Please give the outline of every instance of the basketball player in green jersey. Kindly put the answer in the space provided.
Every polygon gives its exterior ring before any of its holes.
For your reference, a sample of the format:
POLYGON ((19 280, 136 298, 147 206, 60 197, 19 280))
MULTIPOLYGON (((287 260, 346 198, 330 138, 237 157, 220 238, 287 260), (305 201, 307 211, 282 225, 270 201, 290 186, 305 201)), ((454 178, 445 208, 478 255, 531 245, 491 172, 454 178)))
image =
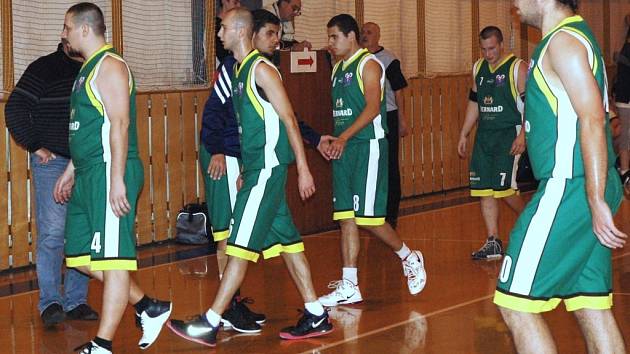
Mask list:
POLYGON ((171 311, 171 303, 154 300, 147 297, 130 278, 129 271, 137 269, 134 230, 136 202, 143 182, 143 173, 137 150, 135 95, 136 91, 133 77, 126 63, 104 40, 105 26, 102 12, 95 4, 79 2, 67 11, 61 36, 72 50, 81 55, 85 61, 75 81, 71 97, 69 133, 71 160, 67 169, 57 182, 54 193, 55 201, 62 203, 68 202, 65 242, 66 264, 79 270, 103 282, 103 306, 97 335, 94 340, 80 347, 80 353, 111 353, 113 338, 128 303, 133 304, 136 310, 136 320, 144 333, 138 345, 144 350, 154 342, 171 311))
POLYGON ((479 41, 483 57, 473 65, 473 83, 466 112, 465 120, 461 130, 458 145, 458 153, 462 159, 466 156, 467 139, 474 126, 478 125, 470 168, 470 180, 471 196, 481 198, 481 210, 487 232, 487 240, 481 248, 472 254, 472 259, 485 259, 500 258, 503 254, 502 241, 498 238, 499 198, 503 199, 509 207, 518 214, 522 211, 524 203, 518 193, 516 182, 516 169, 520 155, 525 150, 525 133, 521 128, 523 105, 521 97, 525 89, 527 65, 512 54, 503 54, 503 36, 501 30, 494 26, 488 26, 480 32, 479 41))
POLYGON ((586 342, 589 353, 625 353, 624 341, 612 312, 612 264, 611 249, 622 248, 628 237, 614 225, 613 214, 619 207, 624 193, 614 167, 614 156, 607 114, 608 107, 607 86, 604 61, 594 35, 583 19, 575 14, 578 4, 576 0, 516 0, 516 6, 523 22, 541 29, 544 36, 532 55, 526 91, 525 124, 527 146, 534 174, 540 181, 539 188, 525 208, 514 226, 499 276, 494 300, 513 335, 517 351, 523 353, 555 353, 557 349, 541 313, 552 310, 561 302, 575 315, 586 342))
POLYGON ((235 115, 239 124, 243 170, 241 174, 242 186, 237 194, 233 214, 234 223, 228 241, 226 252, 229 258, 214 301, 209 310, 190 321, 170 320, 167 326, 178 336, 206 346, 215 347, 222 315, 236 290, 240 287, 250 262, 257 262, 261 252, 265 259, 282 255, 290 274, 304 301, 305 309, 297 325, 280 330, 280 337, 284 339, 299 339, 325 335, 333 330, 327 313, 317 299, 312 282, 309 264, 304 254, 304 245, 291 217, 286 201, 285 190, 288 164, 295 159, 298 173, 298 188, 301 198, 306 201, 316 190, 307 162, 296 118, 276 67, 257 50, 252 48, 253 28, 252 14, 244 8, 229 10, 223 20, 219 34, 225 48, 232 51, 237 62, 232 83, 232 93, 235 115))
POLYGON ((359 29, 356 21, 351 15, 341 14, 332 18, 327 25, 329 49, 341 60, 334 67, 332 75, 332 96, 334 127, 333 135, 339 138, 331 143, 328 153, 333 160, 333 219, 339 221, 341 228, 341 247, 343 262, 342 279, 329 283, 329 288, 334 289, 330 294, 320 297, 320 302, 326 306, 357 303, 363 300, 358 283, 357 261, 360 248, 359 226, 365 229, 389 246, 400 257, 410 293, 415 296, 424 288, 426 281, 423 256, 419 251, 411 250, 399 237, 396 232, 386 221, 388 189, 388 146, 385 136, 387 128, 385 96, 385 71, 381 62, 366 49, 361 48, 359 40, 359 29))

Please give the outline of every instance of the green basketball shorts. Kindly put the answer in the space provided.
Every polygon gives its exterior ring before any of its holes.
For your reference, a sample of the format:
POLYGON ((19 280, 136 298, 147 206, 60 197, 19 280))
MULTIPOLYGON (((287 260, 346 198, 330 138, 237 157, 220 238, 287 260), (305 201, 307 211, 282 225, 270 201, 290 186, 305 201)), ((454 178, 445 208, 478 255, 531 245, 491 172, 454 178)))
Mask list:
MULTIPOLYGON (((494 301, 497 305, 517 311, 536 313, 552 310, 563 300, 568 311, 583 309, 609 309, 612 305, 612 287, 611 250, 601 244, 592 230, 592 220, 583 177, 569 179, 549 179, 541 181, 539 188, 518 219, 510 236, 510 240, 499 276, 494 301)), ((609 169, 605 198, 613 213, 618 210, 623 194, 618 175, 614 169, 609 169)))
POLYGON ((110 177, 111 166, 102 163, 89 166, 75 170, 75 182, 67 210, 65 233, 66 238, 65 243, 66 263, 68 267, 89 266, 92 271, 107 270, 137 270, 135 222, 137 199, 143 184, 143 168, 140 160, 136 159, 127 160, 124 180, 126 188, 127 198, 131 206, 130 212, 119 219, 114 215, 109 202, 109 193, 111 184, 110 177))

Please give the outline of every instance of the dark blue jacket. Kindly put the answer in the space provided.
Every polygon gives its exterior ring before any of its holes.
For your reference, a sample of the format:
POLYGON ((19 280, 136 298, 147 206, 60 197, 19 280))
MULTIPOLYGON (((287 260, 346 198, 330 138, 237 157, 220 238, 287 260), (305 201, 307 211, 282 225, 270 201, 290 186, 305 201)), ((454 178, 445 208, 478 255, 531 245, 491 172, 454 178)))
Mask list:
MULTIPOLYGON (((201 135, 201 140, 206 149, 211 155, 218 154, 223 154, 240 158, 240 145, 238 129, 238 125, 234 113, 231 96, 231 80, 233 76, 233 70, 236 60, 231 56, 226 56, 217 70, 211 95, 205 105, 203 113, 201 135)), ((304 122, 299 120, 299 127, 304 140, 308 144, 316 148, 320 141, 320 135, 304 122)))

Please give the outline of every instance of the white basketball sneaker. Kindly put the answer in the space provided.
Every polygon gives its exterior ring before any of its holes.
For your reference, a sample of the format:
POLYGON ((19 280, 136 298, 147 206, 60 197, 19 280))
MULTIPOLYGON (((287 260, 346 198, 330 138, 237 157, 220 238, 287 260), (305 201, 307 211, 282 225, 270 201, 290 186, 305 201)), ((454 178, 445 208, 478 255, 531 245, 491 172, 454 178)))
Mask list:
POLYGON ((319 301, 323 306, 332 307, 344 304, 354 304, 362 302, 362 298, 359 287, 347 279, 344 279, 336 281, 331 281, 327 288, 334 289, 331 293, 320 297, 319 301))
POLYGON ((415 250, 402 261, 403 271, 404 275, 407 277, 407 283, 409 291, 412 295, 416 295, 421 292, 424 288, 426 284, 426 279, 427 275, 424 266, 424 262, 422 254, 420 251, 415 250))

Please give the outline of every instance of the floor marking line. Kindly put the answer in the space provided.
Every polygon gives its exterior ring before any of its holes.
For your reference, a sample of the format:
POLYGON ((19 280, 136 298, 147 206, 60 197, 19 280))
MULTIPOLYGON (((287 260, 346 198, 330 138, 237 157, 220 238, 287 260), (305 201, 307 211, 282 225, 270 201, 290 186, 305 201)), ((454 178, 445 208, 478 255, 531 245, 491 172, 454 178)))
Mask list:
MULTIPOLYGON (((399 326, 404 325, 417 320, 417 317, 412 319, 407 319, 407 320, 392 324, 385 327, 366 332, 352 337, 348 338, 306 351, 302 352, 302 354, 307 353, 311 353, 318 352, 324 350, 352 341, 365 337, 392 329, 399 326)), ((425 318, 428 318, 446 312, 463 307, 482 301, 492 298, 494 296, 494 292, 493 294, 485 296, 447 307, 445 308, 428 313, 425 315, 419 314, 425 318)))

